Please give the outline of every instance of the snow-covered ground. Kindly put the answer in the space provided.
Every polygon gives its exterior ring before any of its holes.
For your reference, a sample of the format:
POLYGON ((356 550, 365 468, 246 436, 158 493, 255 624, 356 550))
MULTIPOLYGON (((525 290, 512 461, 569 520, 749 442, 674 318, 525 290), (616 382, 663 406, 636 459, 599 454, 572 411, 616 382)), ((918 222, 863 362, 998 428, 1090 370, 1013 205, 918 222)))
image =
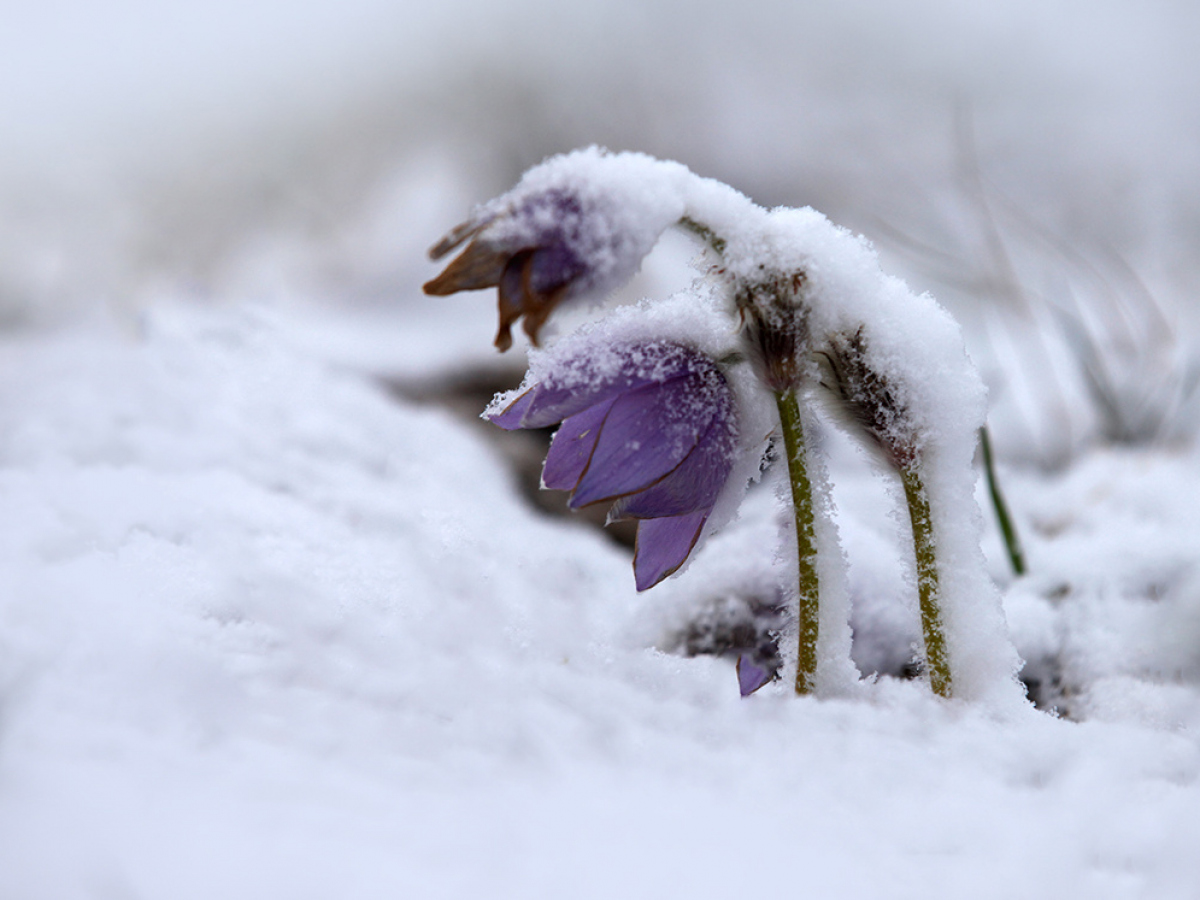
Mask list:
MULTIPOLYGON (((1200 896, 1200 511, 1194 404, 1161 400, 1161 439, 1105 440, 1106 409, 1071 364, 1069 336, 1032 337, 1064 315, 1035 304, 1039 292, 1140 284, 1169 308, 1173 325, 1129 346, 1100 331, 1095 343, 1122 372, 1150 363, 1176 393, 1186 392, 1197 214, 1195 12, 1189 3, 1041 5, 859 4, 801 14, 790 4, 697 17, 671 3, 589 6, 452 4, 439 14, 372 4, 225 4, 208 10, 128 1, 103 16, 75 4, 49 4, 0 36, 0 69, 31 90, 0 98, 18 133, 0 151, 0 898, 716 897, 781 894, 845 898, 1200 896), (1018 309, 977 316, 981 273, 966 264, 942 280, 991 382, 1002 477, 1029 555, 1030 575, 1013 580, 993 528, 984 546, 1040 708, 1003 712, 933 698, 922 683, 881 676, 856 699, 798 699, 772 687, 741 700, 730 660, 670 652, 698 610, 771 565, 775 538, 773 492, 761 487, 682 575, 637 596, 627 553, 591 526, 535 512, 484 425, 425 398, 476 373, 513 386, 522 369, 492 355, 493 297, 421 298, 428 244, 543 154, 596 140, 670 155, 770 202, 814 203, 883 242, 886 258, 923 286, 940 286, 888 233, 929 240, 973 222, 993 274, 1011 262, 1028 294, 995 291, 1018 309), (953 185, 954 100, 973 104, 980 165, 1002 185, 981 208, 953 185), (1022 206, 1055 240, 1005 217, 999 196, 1022 206)), ((859 667, 894 670, 908 655, 898 529, 876 472, 831 433, 832 476, 856 605, 859 667)), ((685 239, 661 246, 627 294, 661 294, 688 277, 685 239)))
MULTIPOLYGON (((2 385, 3 607, 0 897, 719 896, 797 883, 818 896, 1192 896, 1200 885, 1193 856, 1200 796, 1200 592, 1193 583, 1159 585, 1193 560, 1200 534, 1193 502, 1200 480, 1192 454, 1096 454, 1063 479, 1012 478, 1013 501, 1026 528, 1039 521, 1055 537, 1031 538, 1032 577, 1008 593, 1017 645, 1036 661, 1059 655, 1077 687, 1071 722, 1037 711, 999 719, 969 705, 935 701, 922 684, 880 680, 862 701, 799 700, 782 692, 740 700, 729 661, 662 654, 646 640, 747 555, 734 527, 661 595, 634 595, 628 558, 595 531, 533 513, 486 442, 447 413, 399 402, 377 384, 298 347, 294 332, 251 310, 211 313, 165 306, 147 314, 136 331, 94 325, 5 341, 2 385)), ((741 542, 769 556, 751 503, 741 542)), ((845 524, 852 550, 871 539, 845 524)))

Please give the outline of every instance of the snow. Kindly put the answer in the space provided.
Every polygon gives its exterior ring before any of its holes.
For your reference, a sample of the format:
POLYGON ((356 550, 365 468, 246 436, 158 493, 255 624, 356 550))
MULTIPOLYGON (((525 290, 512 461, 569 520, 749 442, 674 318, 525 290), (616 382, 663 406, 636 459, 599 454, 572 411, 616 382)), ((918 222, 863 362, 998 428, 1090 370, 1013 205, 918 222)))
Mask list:
MULTIPOLYGON (((952 106, 970 105, 983 183, 1029 295, 1079 287, 1013 208, 1094 260, 1122 261, 1161 299, 1177 302, 1182 384, 1195 285, 1196 9, 1192 4, 888 4, 704 6, 683 16, 676 3, 383 5, 159 4, 130 0, 100 11, 69 2, 30 7, 0 37, 10 139, 0 153, 0 821, 0 898, 716 897, 783 892, 848 898, 1055 897, 1191 899, 1200 892, 1194 849, 1200 836, 1200 532, 1194 398, 1169 414, 1174 443, 1098 441, 1092 401, 1065 375, 1071 358, 1032 339, 1053 327, 1046 309, 1004 323, 1006 343, 980 341, 980 297, 993 320, 1012 311, 969 287, 995 277, 974 254, 984 237, 953 171, 952 106), (725 179, 765 204, 811 205, 878 242, 885 265, 952 308, 988 381, 1002 479, 1029 557, 1030 575, 1014 580, 989 517, 983 519, 986 561, 1040 710, 937 701, 921 683, 895 679, 916 637, 894 500, 866 458, 823 419, 812 436, 826 451, 854 618, 854 662, 870 679, 854 697, 800 700, 769 687, 742 701, 730 659, 676 656, 678 631, 721 598, 771 590, 779 524, 770 475, 678 577, 638 597, 626 553, 587 525, 534 512, 481 423, 411 399, 483 371, 519 383, 520 362, 493 356, 493 297, 419 298, 437 233, 547 154, 592 143, 643 149, 725 179), (950 270, 941 280, 885 239, 889 228, 944 251, 950 270)), ((686 289, 695 245, 666 234, 622 299, 686 289)))
MULTIPOLYGON (((101 324, 6 341, 3 409, 3 728, 0 894, 17 898, 105 896, 476 896, 646 896, 668 890, 714 897, 802 871, 815 891, 851 896, 975 893, 984 896, 1082 891, 1096 897, 1187 896, 1197 885, 1190 857, 1198 795, 1200 707, 1194 681, 1119 666, 1085 689, 1094 714, 1074 723, 1031 709, 999 717, 971 704, 936 702, 921 684, 882 679, 858 700, 798 700, 781 691, 740 701, 728 661, 663 655, 645 640, 663 613, 712 583, 704 568, 746 564, 736 528, 717 538, 667 594, 635 597, 626 557, 589 530, 536 516, 516 496, 498 460, 468 427, 437 411, 412 407, 291 339, 271 311, 204 311, 167 304, 148 315, 137 333, 101 324)), ((1014 504, 1055 491, 1083 502, 1102 471, 1129 507, 1150 482, 1177 487, 1195 466, 1147 459, 1148 475, 1099 459, 1084 484, 1016 485, 1014 504)), ((1097 519, 1081 506, 1082 524, 1064 532, 1082 545, 1047 567, 1048 543, 1032 541, 1033 566, 1078 580, 1097 519)), ((1170 508, 1131 509, 1147 529, 1171 533, 1170 508)), ((843 533, 850 534, 878 517, 844 501, 843 533)), ((1028 609, 1013 622, 1019 641, 1035 629, 1028 609)), ((1074 639, 1104 657, 1106 647, 1069 626, 1074 639)), ((769 506, 750 504, 749 533, 769 506)))

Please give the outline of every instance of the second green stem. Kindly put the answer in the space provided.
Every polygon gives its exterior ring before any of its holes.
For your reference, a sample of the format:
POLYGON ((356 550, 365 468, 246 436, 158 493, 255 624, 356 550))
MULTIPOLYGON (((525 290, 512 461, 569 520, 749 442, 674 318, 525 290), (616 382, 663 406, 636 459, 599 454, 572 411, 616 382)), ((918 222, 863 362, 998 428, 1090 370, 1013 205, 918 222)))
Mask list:
POLYGON ((817 550, 812 487, 807 473, 803 427, 798 400, 795 390, 775 393, 786 454, 794 513, 798 563, 798 655, 795 688, 797 694, 810 694, 815 688, 819 626, 819 581, 817 569, 817 550))
POLYGON ((915 549, 919 602, 925 648, 926 662, 932 690, 940 696, 950 697, 952 688, 951 676, 941 612, 939 581, 936 558, 936 546, 929 500, 919 472, 919 463, 913 462, 901 467, 901 475, 911 521, 915 549))
POLYGON ((988 428, 985 424, 979 431, 979 438, 986 479, 990 497, 1014 574, 1020 576, 1026 574, 1026 564, 1020 540, 1000 487, 994 464, 988 428))

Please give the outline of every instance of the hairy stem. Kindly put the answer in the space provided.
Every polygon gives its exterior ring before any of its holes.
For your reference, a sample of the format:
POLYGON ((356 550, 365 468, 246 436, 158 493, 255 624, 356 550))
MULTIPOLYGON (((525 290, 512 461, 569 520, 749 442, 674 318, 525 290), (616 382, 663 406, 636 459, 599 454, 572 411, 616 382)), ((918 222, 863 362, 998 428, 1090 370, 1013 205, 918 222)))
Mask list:
POLYGON ((795 690, 797 694, 808 694, 814 690, 817 665, 817 648, 819 629, 819 579, 816 567, 817 553, 812 488, 807 472, 803 429, 797 395, 794 389, 775 393, 786 453, 794 513, 798 563, 798 654, 795 690))
POLYGON ((926 663, 932 689, 936 694, 949 698, 953 692, 942 617, 934 531, 928 496, 920 474, 919 462, 913 462, 901 467, 901 475, 911 521, 915 551, 919 600, 925 649, 926 663))
POLYGON ((702 239, 719 255, 723 255, 727 242, 707 225, 689 216, 685 216, 676 224, 702 239))
POLYGON ((985 424, 979 431, 980 444, 985 473, 991 500, 1014 574, 1020 576, 1026 574, 1026 565, 1022 547, 999 484, 995 471, 988 429, 985 424))

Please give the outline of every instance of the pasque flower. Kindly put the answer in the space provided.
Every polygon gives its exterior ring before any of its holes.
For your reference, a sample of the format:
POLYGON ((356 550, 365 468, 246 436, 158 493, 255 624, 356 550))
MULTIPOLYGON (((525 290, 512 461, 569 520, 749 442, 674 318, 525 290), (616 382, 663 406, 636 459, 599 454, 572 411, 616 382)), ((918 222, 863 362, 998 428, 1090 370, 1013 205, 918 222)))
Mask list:
POLYGON ((638 519, 634 567, 637 590, 650 588, 678 569, 692 551, 731 471, 737 436, 737 419, 732 391, 720 369, 708 356, 676 342, 656 341, 597 344, 586 354, 555 358, 541 379, 505 407, 486 416, 505 430, 546 427, 561 422, 545 461, 542 481, 545 488, 571 491, 570 506, 576 508, 611 501, 610 520, 638 519))
POLYGON ((524 329, 536 346, 540 329, 555 308, 576 288, 588 269, 579 247, 581 232, 585 225, 585 208, 580 198, 565 190, 553 190, 526 198, 520 205, 499 214, 486 213, 455 228, 429 251, 431 259, 438 260, 471 238, 465 250, 436 278, 423 285, 426 294, 441 295, 496 286, 498 290, 499 324, 495 344, 502 352, 512 345, 511 327, 524 315, 524 329))
POLYGON ((633 276, 664 230, 679 221, 684 209, 678 183, 690 177, 685 168, 638 154, 611 154, 596 147, 549 159, 526 174, 515 188, 478 209, 468 221, 455 228, 430 250, 431 259, 439 260, 469 240, 465 248, 438 277, 423 285, 426 294, 441 295, 492 287, 498 287, 499 324, 495 345, 502 351, 512 346, 511 327, 524 316, 523 328, 536 347, 542 327, 557 307, 577 298, 601 299, 633 276))
MULTIPOLYGON (((972 545, 974 524, 961 516, 972 500, 969 436, 983 423, 983 389, 962 350, 960 332, 930 297, 913 295, 901 282, 884 276, 870 247, 813 210, 764 209, 727 186, 649 156, 590 148, 550 158, 527 172, 513 189, 482 206, 429 251, 435 260, 463 249, 424 290, 435 296, 496 286, 499 297, 498 349, 511 347, 513 326, 521 321, 533 345, 556 308, 577 299, 601 300, 631 277, 666 229, 678 225, 704 241, 714 299, 723 304, 718 331, 707 329, 708 297, 685 291, 679 310, 641 305, 565 338, 552 351, 533 354, 525 391, 493 405, 487 416, 503 429, 558 427, 543 467, 543 486, 570 492, 571 507, 611 503, 610 519, 636 519, 639 528, 633 569, 639 591, 655 585, 685 563, 718 505, 733 505, 725 490, 737 458, 750 468, 749 435, 768 435, 772 398, 793 514, 784 531, 795 541, 794 585, 784 591, 795 620, 795 690, 799 695, 826 690, 854 679, 842 558, 829 517, 832 505, 819 448, 806 441, 815 386, 827 388, 833 410, 881 451, 900 478, 911 521, 918 598, 931 688, 942 697, 979 690, 984 669, 1012 682, 1013 653, 985 635, 1000 635, 999 606, 972 545), (684 335, 726 348, 738 392, 737 403, 720 364, 679 338, 684 335), (987 664, 973 658, 966 681, 951 681, 950 655, 973 656, 982 649, 987 664), (976 626, 963 600, 981 598, 993 611, 976 626), (959 605, 949 631, 941 614, 950 599, 959 605)), ((776 676, 778 637, 767 640, 738 648, 738 686, 749 694, 776 676)))

